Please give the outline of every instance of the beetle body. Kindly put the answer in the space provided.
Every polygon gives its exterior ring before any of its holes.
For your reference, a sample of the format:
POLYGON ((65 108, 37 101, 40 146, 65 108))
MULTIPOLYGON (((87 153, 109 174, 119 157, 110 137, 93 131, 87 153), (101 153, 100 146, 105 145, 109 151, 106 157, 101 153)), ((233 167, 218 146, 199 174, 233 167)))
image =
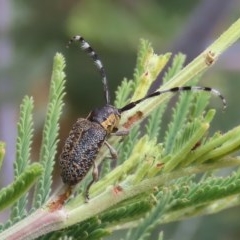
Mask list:
MULTIPOLYGON (((113 132, 117 131, 117 127, 120 119, 120 114, 118 110, 114 107, 110 105, 107 105, 102 108, 96 109, 90 113, 86 119, 82 118, 79 118, 72 128, 67 139, 66 140, 62 152, 60 156, 60 162, 61 174, 63 182, 68 185, 71 186, 75 185, 81 181, 85 176, 88 172, 93 165, 94 167, 95 160, 100 149, 105 142, 108 135, 113 132)), ((92 176, 94 180, 97 181, 98 174, 92 176)), ((95 173, 97 170, 95 168, 95 173)))
POLYGON ((60 161, 61 175, 64 183, 70 186, 74 185, 81 181, 85 176, 89 170, 92 166, 100 149, 103 144, 106 137, 107 133, 98 123, 92 122, 86 119, 79 118, 73 126, 65 143, 60 157, 60 161))

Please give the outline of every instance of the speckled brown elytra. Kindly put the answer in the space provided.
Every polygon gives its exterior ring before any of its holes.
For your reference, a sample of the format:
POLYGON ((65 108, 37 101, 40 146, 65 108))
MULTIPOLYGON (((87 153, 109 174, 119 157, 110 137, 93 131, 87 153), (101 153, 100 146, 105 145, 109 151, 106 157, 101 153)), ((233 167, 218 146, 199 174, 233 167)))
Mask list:
POLYGON ((150 94, 141 99, 130 103, 123 107, 118 109, 110 104, 110 96, 108 87, 108 83, 104 68, 102 63, 98 56, 91 46, 80 36, 74 36, 68 43, 67 48, 73 42, 79 42, 82 49, 86 51, 93 60, 96 65, 99 72, 100 72, 103 84, 106 103, 106 105, 91 111, 87 118, 79 118, 72 128, 66 141, 60 156, 60 166, 62 179, 64 183, 71 187, 80 182, 86 175, 92 166, 92 179, 87 186, 85 194, 85 200, 89 201, 89 190, 91 186, 98 178, 98 168, 95 161, 98 153, 104 143, 109 149, 112 158, 117 158, 117 153, 112 146, 110 146, 106 139, 111 135, 122 136, 128 134, 128 130, 118 130, 119 121, 123 112, 133 108, 139 103, 149 98, 154 97, 169 92, 196 91, 207 91, 221 98, 225 109, 226 105, 226 101, 219 91, 215 89, 207 87, 193 86, 176 87, 161 91, 157 91, 150 94))

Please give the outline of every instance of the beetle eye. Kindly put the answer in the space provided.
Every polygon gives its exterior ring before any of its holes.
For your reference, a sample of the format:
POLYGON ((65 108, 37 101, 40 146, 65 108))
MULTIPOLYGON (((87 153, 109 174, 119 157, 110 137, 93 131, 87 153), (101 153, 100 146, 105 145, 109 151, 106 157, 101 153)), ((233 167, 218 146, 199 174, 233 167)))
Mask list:
POLYGON ((119 128, 115 127, 112 129, 112 133, 113 131, 114 133, 118 131, 118 129, 119 128))

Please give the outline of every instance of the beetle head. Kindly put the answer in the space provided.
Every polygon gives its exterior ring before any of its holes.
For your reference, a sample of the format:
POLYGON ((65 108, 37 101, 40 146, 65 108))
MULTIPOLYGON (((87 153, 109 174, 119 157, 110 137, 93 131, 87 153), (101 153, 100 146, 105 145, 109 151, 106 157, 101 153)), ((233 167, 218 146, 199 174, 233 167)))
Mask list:
POLYGON ((91 112, 90 113, 87 118, 90 121, 99 123, 107 132, 109 134, 118 130, 118 126, 121 116, 120 112, 116 107, 109 105, 105 105, 104 107, 95 109, 91 112))

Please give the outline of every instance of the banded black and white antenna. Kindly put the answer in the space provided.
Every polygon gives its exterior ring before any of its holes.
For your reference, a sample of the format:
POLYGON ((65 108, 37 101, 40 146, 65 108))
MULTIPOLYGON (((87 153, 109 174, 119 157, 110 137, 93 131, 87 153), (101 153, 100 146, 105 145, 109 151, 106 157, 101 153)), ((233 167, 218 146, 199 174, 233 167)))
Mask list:
MULTIPOLYGON (((223 109, 225 109, 227 105, 226 104, 226 100, 220 92, 214 88, 197 86, 184 86, 182 87, 175 87, 168 89, 154 92, 136 101, 130 103, 119 109, 118 110, 120 113, 129 110, 133 108, 138 104, 147 99, 166 93, 172 92, 172 93, 188 91, 202 91, 209 92, 214 95, 215 95, 221 99, 223 104, 223 109)), ((67 48, 73 43, 71 42, 79 42, 81 47, 93 60, 101 76, 103 85, 105 98, 107 106, 108 105, 110 105, 110 95, 108 86, 108 82, 103 64, 99 57, 92 47, 90 45, 88 42, 86 42, 84 38, 78 35, 77 35, 72 38, 68 41, 67 48)))
POLYGON ((172 92, 172 93, 188 91, 202 91, 209 92, 218 97, 222 100, 223 106, 223 110, 226 108, 227 104, 226 105, 226 100, 221 93, 217 90, 213 88, 208 87, 194 86, 184 86, 182 87, 175 87, 168 89, 154 92, 138 100, 130 103, 119 109, 120 112, 123 112, 129 110, 133 108, 138 104, 142 102, 147 99, 166 93, 172 92))
POLYGON ((105 70, 101 61, 98 55, 94 50, 89 44, 90 43, 86 42, 84 38, 78 35, 76 35, 70 39, 66 47, 69 48, 70 44, 71 44, 74 42, 78 42, 80 43, 80 47, 92 58, 101 76, 104 90, 104 94, 106 103, 108 106, 110 103, 110 95, 108 85, 108 81, 106 75, 105 70))

